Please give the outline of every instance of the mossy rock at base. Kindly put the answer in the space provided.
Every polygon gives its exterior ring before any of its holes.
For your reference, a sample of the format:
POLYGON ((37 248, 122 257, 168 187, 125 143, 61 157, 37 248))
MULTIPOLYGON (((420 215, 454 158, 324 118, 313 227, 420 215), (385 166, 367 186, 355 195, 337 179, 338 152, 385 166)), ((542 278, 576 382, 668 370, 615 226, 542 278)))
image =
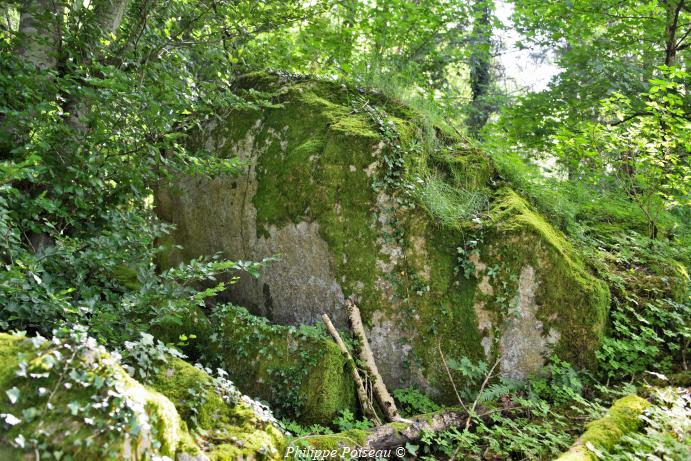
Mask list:
POLYGON ((173 404, 161 394, 146 388, 129 376, 111 356, 92 342, 39 342, 0 333, 0 360, 2 364, 0 376, 0 412, 3 416, 0 425, 4 426, 0 440, 0 446, 14 457, 5 459, 34 459, 34 453, 38 452, 42 458, 61 456, 65 459, 137 460, 150 458, 154 455, 173 457, 189 436, 173 404), (38 448, 34 448, 31 441, 34 437, 39 441, 38 448))
POLYGON ((217 382, 205 372, 177 359, 173 359, 150 384, 144 385, 130 377, 114 358, 83 332, 63 334, 50 340, 38 337, 32 339, 0 333, 0 459, 22 461, 39 459, 144 461, 150 459, 188 461, 251 459, 277 459, 284 443, 282 434, 269 419, 270 413, 256 410, 254 402, 236 392, 237 400, 225 401, 220 397, 229 393, 219 391, 217 382), (190 416, 193 411, 203 415, 194 434, 188 428, 194 422, 190 416), (190 388, 198 390, 198 399, 188 399, 190 388))
POLYGON ((199 432, 206 456, 212 461, 233 461, 239 459, 278 459, 283 452, 284 438, 282 433, 274 424, 273 418, 266 408, 243 396, 223 393, 225 380, 211 377, 209 373, 180 359, 173 358, 166 364, 162 365, 160 371, 148 382, 149 386, 169 398, 175 405, 184 421, 199 432))
POLYGON ((333 341, 322 332, 312 327, 298 327, 272 325, 265 319, 252 315, 243 308, 226 305, 223 316, 215 316, 216 342, 211 344, 211 354, 223 358, 224 366, 241 391, 249 395, 267 401, 276 412, 304 423, 327 423, 337 416, 341 410, 352 410, 356 408, 355 391, 346 359, 333 341))
MULTIPOLYGON (((177 227, 168 238, 172 250, 161 258, 164 267, 200 256, 221 253, 229 259, 257 260, 281 254, 280 260, 271 264, 258 280, 245 275, 221 297, 279 325, 319 324, 321 314, 327 312, 338 328, 347 326, 344 300, 351 297, 360 307, 371 346, 385 382, 392 388, 414 385, 444 401, 456 400, 441 358, 494 361, 501 353, 503 374, 522 378, 534 372, 555 351, 579 366, 591 366, 604 331, 609 295, 607 287, 591 275, 565 237, 510 190, 499 190, 490 158, 444 127, 434 126, 408 107, 338 82, 255 73, 238 80, 238 91, 256 89, 272 94, 272 107, 233 112, 189 134, 190 147, 203 148, 223 158, 238 157, 246 163, 240 175, 213 178, 181 177, 158 189, 155 199, 158 216, 177 227), (478 242, 471 252, 467 245, 478 242)), ((260 379, 258 387, 270 386, 268 373, 257 370, 264 362, 251 357, 243 363, 243 373, 260 379)), ((256 335, 257 348, 265 347, 270 341, 256 335)))
POLYGON ((615 401, 603 417, 588 424, 586 432, 581 435, 568 451, 559 457, 556 461, 596 461, 601 458, 590 449, 606 451, 611 450, 625 435, 638 430, 642 424, 640 417, 645 410, 651 406, 648 401, 635 395, 629 395, 615 401))

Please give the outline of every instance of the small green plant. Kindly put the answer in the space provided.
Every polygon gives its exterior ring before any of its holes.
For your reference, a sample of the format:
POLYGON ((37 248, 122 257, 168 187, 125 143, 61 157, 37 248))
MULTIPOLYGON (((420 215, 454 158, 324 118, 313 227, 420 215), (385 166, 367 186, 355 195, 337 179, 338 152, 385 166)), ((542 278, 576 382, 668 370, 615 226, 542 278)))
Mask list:
POLYGON ((684 363, 691 340, 691 304, 676 302, 670 299, 658 299, 639 304, 632 298, 611 312, 612 322, 612 333, 604 341, 597 355, 607 378, 622 378, 639 375, 645 371, 652 371, 666 373, 674 369, 673 358, 677 356, 680 362, 684 363))
POLYGON ((174 357, 183 358, 186 356, 176 349, 168 346, 147 333, 141 332, 140 339, 133 341, 126 341, 124 344, 124 349, 120 352, 123 360, 123 365, 130 374, 145 379, 159 372, 159 368, 162 364, 167 363, 168 357, 174 357))
POLYGON ((475 265, 471 259, 471 255, 479 255, 480 251, 479 246, 482 241, 481 239, 476 238, 466 241, 462 246, 456 247, 456 264, 454 267, 454 274, 461 274, 465 279, 469 279, 475 275, 475 265))
POLYGON ((405 416, 410 416, 433 412, 440 409, 439 405, 433 402, 428 396, 424 394, 416 388, 412 387, 397 389, 393 391, 393 395, 396 401, 398 409, 405 416))
POLYGON ((340 414, 333 422, 338 431, 342 432, 354 429, 365 430, 373 427, 373 423, 367 419, 357 420, 355 416, 351 411, 345 409, 340 412, 340 414))
POLYGON ((301 437, 313 435, 324 435, 333 434, 333 430, 327 427, 317 424, 313 424, 308 426, 304 426, 295 421, 288 419, 282 419, 279 423, 282 428, 288 433, 296 437, 301 437))
POLYGON ((528 393, 536 397, 554 402, 565 402, 580 398, 584 390, 584 386, 581 377, 575 369, 567 362, 561 360, 556 356, 550 357, 550 364, 543 368, 540 374, 531 378, 528 382, 528 393))

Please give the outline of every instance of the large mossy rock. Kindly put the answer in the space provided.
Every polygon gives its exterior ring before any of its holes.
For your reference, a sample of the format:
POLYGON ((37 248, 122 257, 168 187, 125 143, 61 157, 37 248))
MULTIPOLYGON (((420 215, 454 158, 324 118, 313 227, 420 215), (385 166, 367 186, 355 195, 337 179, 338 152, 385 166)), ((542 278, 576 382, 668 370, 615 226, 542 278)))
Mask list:
POLYGON ((285 442, 269 412, 255 402, 239 394, 228 381, 214 377, 182 360, 171 358, 145 386, 131 377, 119 364, 117 360, 84 334, 70 334, 48 340, 41 338, 28 339, 0 333, 0 459, 10 461, 43 459, 78 460, 126 460, 228 461, 240 459, 279 459, 285 442))
POLYGON ((326 311, 340 328, 346 326, 345 297, 352 297, 361 309, 373 350, 385 381, 394 388, 416 384, 435 396, 452 398, 451 387, 440 357, 494 360, 500 355, 503 374, 519 378, 536 371, 552 351, 580 366, 591 366, 604 331, 610 295, 605 285, 591 275, 565 238, 510 189, 497 187, 491 161, 455 134, 429 124, 412 109, 339 83, 256 74, 240 79, 237 90, 253 89, 272 94, 273 107, 232 112, 189 134, 190 146, 202 147, 221 157, 238 157, 246 163, 240 175, 213 178, 183 177, 160 187, 155 198, 158 215, 177 227, 170 237, 171 251, 161 260, 164 266, 219 252, 231 259, 255 260, 281 255, 257 280, 245 276, 223 296, 276 323, 294 325, 315 323, 326 311), (470 216, 470 202, 486 206, 470 216))
POLYGON ((333 341, 322 332, 313 327, 299 327, 270 324, 266 319, 252 315, 246 309, 233 306, 225 306, 223 314, 214 317, 215 341, 208 345, 209 354, 221 359, 232 379, 245 393, 271 403, 271 407, 280 414, 288 416, 305 424, 331 422, 343 410, 353 410, 356 406, 355 391, 346 359, 333 341))

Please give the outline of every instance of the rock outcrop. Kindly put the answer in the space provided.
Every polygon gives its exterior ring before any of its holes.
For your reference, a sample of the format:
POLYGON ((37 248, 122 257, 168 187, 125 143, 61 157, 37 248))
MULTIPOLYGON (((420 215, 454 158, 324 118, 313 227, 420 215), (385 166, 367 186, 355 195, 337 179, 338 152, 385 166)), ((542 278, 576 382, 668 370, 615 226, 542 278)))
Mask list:
POLYGON ((316 323, 324 311, 342 328, 347 323, 343 300, 350 296, 360 307, 383 378, 391 388, 416 384, 433 395, 453 401, 450 384, 440 357, 500 360, 503 374, 519 379, 537 370, 552 352, 583 367, 592 365, 604 331, 609 300, 608 287, 591 275, 566 238, 496 176, 489 158, 452 132, 429 123, 413 110, 379 96, 333 82, 258 74, 239 79, 238 90, 250 88, 272 94, 273 107, 229 113, 188 136, 191 146, 202 147, 220 157, 239 157, 246 165, 240 175, 213 178, 183 177, 160 187, 155 198, 158 216, 176 226, 168 243, 180 245, 161 260, 166 267, 197 256, 221 253, 229 259, 257 260, 280 254, 258 280, 243 276, 223 297, 279 324, 295 325, 316 323))
POLYGON ((0 459, 9 461, 51 459, 95 460, 226 461, 241 459, 281 459, 284 438, 270 412, 259 404, 240 394, 230 382, 220 377, 212 377, 205 371, 172 357, 150 376, 145 385, 132 378, 120 365, 116 359, 85 334, 77 332, 59 335, 49 340, 38 337, 29 339, 0 333, 0 445, 0 459))

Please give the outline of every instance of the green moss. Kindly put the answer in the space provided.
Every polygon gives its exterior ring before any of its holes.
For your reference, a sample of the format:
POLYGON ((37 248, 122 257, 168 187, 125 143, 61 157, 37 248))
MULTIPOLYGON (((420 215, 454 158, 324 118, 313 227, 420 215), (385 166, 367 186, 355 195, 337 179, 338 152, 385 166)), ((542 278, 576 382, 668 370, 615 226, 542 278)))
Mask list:
POLYGON ((586 432, 582 434, 568 452, 561 456, 557 461, 595 461, 599 458, 587 448, 590 444, 598 450, 611 450, 625 434, 637 431, 641 424, 640 415, 650 406, 649 402, 635 395, 629 395, 614 402, 612 406, 604 417, 588 424, 586 432))
MULTIPOLYGON (((318 435, 301 437, 290 442, 289 446, 303 447, 306 445, 317 450, 329 451, 336 450, 336 453, 340 455, 344 453, 342 449, 346 447, 353 449, 366 446, 369 433, 367 431, 359 429, 352 429, 350 430, 334 434, 318 435)), ((350 459, 346 454, 345 459, 350 459)))
MULTIPOLYGON (((271 92, 275 107, 232 114, 226 123, 198 136, 197 142, 218 141, 218 155, 231 156, 244 141, 252 138, 254 152, 259 154, 255 171, 258 186, 251 200, 256 210, 257 236, 267 236, 272 226, 280 228, 290 223, 315 222, 331 253, 330 267, 345 296, 356 298, 366 324, 372 324, 376 313, 382 314, 406 350, 410 349, 402 366, 411 368, 443 401, 456 401, 439 355, 440 348, 447 358, 485 359, 474 303, 483 296, 477 289, 478 280, 456 275, 457 249, 465 241, 479 237, 477 230, 463 222, 444 225, 414 201, 412 193, 420 178, 437 177, 451 187, 490 195, 489 183, 495 169, 491 159, 456 135, 433 126, 413 110, 368 93, 366 106, 358 91, 343 84, 291 76, 255 74, 239 78, 238 88, 271 92), (377 184, 392 168, 397 175, 395 184, 384 187, 377 184)), ((591 276, 568 241, 513 192, 503 191, 496 195, 482 257, 501 266, 507 286, 511 285, 510 273, 518 274, 523 264, 531 263, 544 277, 539 286, 540 320, 563 334, 556 351, 576 363, 590 365, 594 360, 594 349, 601 339, 609 300, 606 287, 591 276)), ((220 351, 240 387, 271 402, 280 411, 298 411, 304 421, 326 421, 347 404, 353 405, 352 388, 334 345, 305 338, 299 329, 277 329, 234 314, 219 333, 226 343, 220 351), (320 371, 314 361, 318 356, 328 367, 320 371), (332 384, 324 377, 341 374, 332 384)), ((189 257, 210 253, 195 229, 186 229, 185 256, 189 257)), ((203 226, 215 211, 208 208, 194 213, 189 226, 203 226)), ((209 185, 209 194, 221 196, 233 183, 227 179, 223 186, 209 185)))
POLYGON ((405 423, 397 422, 392 422, 387 424, 392 427, 399 433, 403 431, 409 427, 409 425, 405 423))
POLYGON ((217 326, 219 330, 217 334, 223 341, 214 353, 222 356, 227 370, 242 392, 261 398, 269 402, 274 410, 305 423, 324 423, 330 421, 343 409, 353 409, 355 405, 355 395, 346 360, 333 342, 314 328, 303 327, 299 328, 273 325, 261 318, 251 315, 243 308, 228 306, 223 317, 217 326))
POLYGON ((610 300, 608 287, 589 273, 570 242, 541 216, 532 210, 524 199, 511 190, 503 189, 497 193, 490 213, 491 225, 484 238, 485 242, 482 259, 489 267, 494 265, 500 269, 492 284, 505 290, 487 299, 487 305, 499 312, 505 310, 517 288, 518 276, 527 264, 540 271, 535 301, 540 308, 536 317, 545 325, 545 330, 554 329, 561 336, 552 351, 562 358, 580 366, 595 367, 595 353, 604 336, 610 300), (502 297, 503 301, 496 301, 502 297))
MULTIPOLYGON (((319 223, 321 236, 328 243, 333 257, 332 264, 344 293, 358 298, 365 322, 370 322, 375 311, 390 312, 396 308, 402 321, 401 330, 416 332, 410 360, 428 370, 427 377, 434 386, 442 389, 441 398, 453 399, 446 374, 440 364, 436 342, 440 340, 445 353, 453 357, 467 355, 477 359, 481 356, 480 335, 472 306, 473 288, 472 283, 457 283, 453 272, 456 248, 462 237, 460 232, 436 227, 430 223, 423 210, 401 213, 394 211, 389 219, 404 218, 397 226, 405 235, 404 241, 395 242, 397 229, 384 227, 379 221, 381 211, 372 206, 378 199, 372 184, 375 178, 367 171, 374 162, 380 162, 386 147, 368 114, 355 112, 349 101, 356 99, 350 90, 337 83, 323 82, 290 83, 280 97, 284 107, 264 111, 262 117, 263 127, 256 140, 257 145, 269 145, 260 156, 257 171, 258 188, 253 200, 257 213, 257 232, 265 236, 269 225, 281 226, 289 222, 314 221, 319 223), (405 246, 407 257, 391 274, 380 274, 377 261, 388 258, 381 253, 380 244, 387 241, 405 246), (410 240, 416 236, 428 241, 423 255, 416 252, 410 240), (394 293, 383 293, 376 284, 381 277, 390 279, 394 293), (272 134, 282 130, 284 143, 273 140, 272 134), (429 284, 429 292, 410 288, 417 284, 422 288, 429 284), (459 329, 464 332, 464 341, 456 341, 459 329)), ((438 159, 436 163, 444 163, 468 188, 485 183, 493 170, 487 157, 476 153, 465 156, 459 151, 445 159, 438 159)), ((378 102, 392 114, 388 119, 396 126, 402 145, 411 146, 419 144, 419 117, 411 111, 404 111, 383 101, 378 102)), ((419 151, 404 158, 408 177, 418 174, 419 151)), ((231 136, 238 140, 243 134, 237 133, 231 136)))
MULTIPOLYGON (((176 358, 171 358, 158 375, 152 377, 147 387, 134 380, 102 352, 89 352, 83 360, 93 360, 96 366, 86 364, 90 371, 106 379, 116 379, 118 384, 115 388, 127 395, 134 409, 133 417, 140 422, 148 421, 150 430, 143 426, 132 444, 140 449, 155 445, 159 454, 174 458, 179 453, 200 454, 201 450, 190 433, 188 427, 203 435, 205 450, 210 458, 219 460, 252 459, 278 459, 284 445, 284 435, 270 422, 260 420, 254 411, 242 400, 231 404, 224 401, 210 376, 202 370, 176 358)), ((23 453, 12 448, 11 441, 21 433, 28 439, 39 427, 52 436, 49 440, 49 449, 61 451, 75 459, 94 459, 115 460, 144 459, 142 452, 132 452, 123 434, 110 429, 94 439, 94 427, 84 424, 84 414, 67 412, 68 405, 87 404, 99 391, 95 386, 85 387, 73 385, 66 391, 52 381, 59 379, 55 373, 48 378, 23 379, 16 376, 20 361, 28 363, 30 373, 52 370, 42 349, 35 349, 29 341, 0 333, 0 395, 0 413, 15 413, 24 420, 20 409, 35 408, 39 410, 36 420, 23 422, 0 435, 0 459, 19 459, 23 453), (51 401, 55 409, 49 413, 42 402, 37 396, 39 387, 56 390, 51 401), (14 387, 20 389, 19 399, 15 405, 11 405, 3 392, 14 387), (104 454, 101 448, 110 443, 110 454, 104 454), (92 439, 96 443, 86 446, 82 441, 92 439)), ((98 425, 105 414, 95 417, 98 425)), ((102 424, 114 425, 106 420, 102 424)))
POLYGON ((80 351, 73 356, 69 371, 62 376, 55 370, 61 370, 66 360, 65 349, 60 350, 49 344, 35 347, 27 340, 0 333, 0 388, 3 392, 0 401, 0 413, 12 414, 23 420, 0 435, 0 445, 3 451, 15 454, 2 459, 10 459, 21 452, 12 448, 17 437, 23 436, 27 441, 41 432, 45 450, 60 452, 75 459, 133 460, 142 457, 142 450, 154 445, 161 455, 174 456, 186 432, 172 403, 160 394, 146 389, 130 377, 103 351, 94 347, 72 346, 71 350, 80 351), (128 441, 128 435, 115 429, 122 421, 109 421, 113 414, 88 409, 90 404, 104 398, 105 392, 123 393, 131 403, 129 417, 141 424, 146 421, 151 422, 150 431, 145 424, 140 427, 133 440, 128 441), (18 391, 16 403, 11 402, 4 393, 11 388, 18 391), (24 366, 28 373, 27 378, 17 374, 24 366), (109 427, 106 432, 95 429, 109 427), (52 409, 48 410, 48 398, 52 409), (91 418, 93 423, 84 423, 91 418), (86 386, 82 382, 91 383, 86 386))
POLYGON ((283 435, 271 423, 260 421, 251 409, 241 402, 231 404, 225 402, 215 387, 210 376, 205 372, 180 359, 172 358, 149 383, 153 388, 173 401, 185 422, 191 427, 206 433, 213 440, 215 459, 222 460, 230 452, 247 456, 262 453, 278 453, 283 445, 283 435))

